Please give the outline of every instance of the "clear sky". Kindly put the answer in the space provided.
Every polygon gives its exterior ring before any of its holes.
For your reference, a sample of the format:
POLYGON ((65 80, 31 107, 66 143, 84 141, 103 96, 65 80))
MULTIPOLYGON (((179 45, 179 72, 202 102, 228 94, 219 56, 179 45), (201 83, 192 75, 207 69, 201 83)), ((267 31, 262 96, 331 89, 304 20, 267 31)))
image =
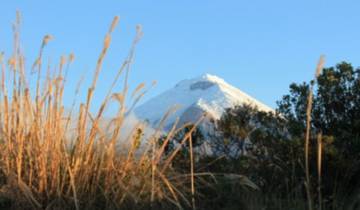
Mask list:
POLYGON ((70 74, 73 78, 69 82, 69 89, 73 88, 82 73, 87 71, 89 76, 95 66, 96 60, 102 46, 102 40, 114 15, 120 15, 120 23, 114 34, 111 47, 99 83, 98 95, 103 95, 106 91, 109 83, 127 53, 135 32, 135 24, 142 24, 144 35, 137 49, 136 58, 131 75, 131 83, 135 86, 140 82, 158 81, 157 86, 148 93, 145 99, 160 93, 182 79, 195 77, 205 73, 215 74, 261 101, 273 107, 283 94, 288 93, 288 87, 291 82, 300 82, 311 79, 318 59, 321 54, 326 54, 326 67, 345 60, 359 67, 360 45, 360 1, 343 0, 339 1, 323 0, 293 0, 176 0, 114 0, 110 1, 80 0, 43 1, 37 0, 2 0, 0 8, 0 51, 11 52, 11 24, 15 18, 15 10, 20 10, 23 16, 22 41, 29 66, 33 63, 44 34, 51 34, 55 37, 46 50, 46 58, 51 58, 54 62, 60 55, 72 52, 77 56, 70 74))

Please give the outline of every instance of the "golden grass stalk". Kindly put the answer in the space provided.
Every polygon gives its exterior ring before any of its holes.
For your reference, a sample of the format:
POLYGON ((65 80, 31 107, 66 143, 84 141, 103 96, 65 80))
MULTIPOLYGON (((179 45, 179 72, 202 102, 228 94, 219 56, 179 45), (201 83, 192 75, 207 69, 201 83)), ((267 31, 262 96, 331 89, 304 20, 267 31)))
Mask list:
POLYGON ((192 136, 189 137, 190 153, 190 165, 191 163, 190 167, 191 181, 191 188, 192 206, 193 210, 197 209, 196 208, 195 199, 195 188, 194 171, 194 166, 193 149, 193 145, 192 136))
POLYGON ((318 189, 317 187, 318 193, 318 210, 322 210, 322 196, 321 185, 322 179, 321 181, 322 175, 322 152, 323 148, 322 139, 322 132, 320 131, 317 136, 317 165, 318 183, 318 189))
POLYGON ((323 68, 324 62, 324 56, 321 56, 317 65, 315 73, 315 81, 310 84, 309 92, 307 100, 306 119, 306 125, 305 142, 304 146, 305 164, 305 179, 306 177, 305 184, 308 203, 308 209, 311 210, 313 209, 311 190, 311 184, 309 166, 309 145, 310 141, 311 121, 311 116, 313 100, 313 92, 314 84, 317 78, 320 74, 323 68))

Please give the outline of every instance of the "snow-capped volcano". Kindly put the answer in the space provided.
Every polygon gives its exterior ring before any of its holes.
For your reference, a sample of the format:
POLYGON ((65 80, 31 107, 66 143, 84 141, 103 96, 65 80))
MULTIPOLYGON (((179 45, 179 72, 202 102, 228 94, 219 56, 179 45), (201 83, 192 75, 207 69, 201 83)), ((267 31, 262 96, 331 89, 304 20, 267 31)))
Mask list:
POLYGON ((195 122, 205 113, 211 118, 215 119, 219 119, 226 108, 230 108, 242 104, 248 104, 254 106, 263 111, 273 111, 273 109, 255 99, 233 86, 227 83, 222 79, 216 76, 208 74, 192 79, 188 79, 181 81, 172 88, 153 98, 136 108, 135 113, 139 119, 147 120, 152 127, 157 127, 159 122, 168 110, 175 106, 177 107, 176 111, 171 114, 168 119, 166 125, 170 125, 175 122, 176 118, 180 118, 180 123, 195 122))

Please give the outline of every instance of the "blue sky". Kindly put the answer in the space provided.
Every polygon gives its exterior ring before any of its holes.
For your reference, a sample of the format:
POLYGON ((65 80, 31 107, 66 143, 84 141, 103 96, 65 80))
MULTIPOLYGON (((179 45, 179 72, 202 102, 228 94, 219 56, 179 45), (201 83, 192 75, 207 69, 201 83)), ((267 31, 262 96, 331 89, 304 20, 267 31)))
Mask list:
MULTIPOLYGON (((195 77, 205 73, 218 75, 230 83, 272 107, 276 106, 275 102, 288 92, 288 87, 291 82, 300 82, 311 79, 318 59, 321 54, 326 54, 326 66, 331 66, 341 61, 348 61, 359 67, 360 43, 360 2, 345 0, 340 1, 322 0, 281 1, 255 0, 177 0, 149 0, 77 1, 63 0, 59 1, 31 0, 3 0, 0 9, 0 51, 11 52, 11 24, 15 18, 15 10, 20 10, 23 16, 22 41, 27 58, 27 64, 31 65, 37 54, 42 38, 46 34, 52 34, 55 38, 46 49, 46 59, 50 58, 54 64, 60 55, 74 52, 77 58, 70 72, 71 78, 67 88, 72 90, 83 72, 88 72, 89 78, 95 66, 96 60, 102 46, 102 40, 114 15, 120 15, 120 22, 113 36, 112 44, 99 83, 98 96, 103 95, 107 90, 109 82, 125 57, 135 34, 135 24, 142 24, 144 35, 137 49, 136 58, 131 74, 131 83, 134 87, 139 82, 151 83, 154 79, 158 81, 157 86, 148 93, 144 100, 171 87, 180 80, 195 77)), ((65 97, 68 103, 71 99, 71 93, 65 97)))

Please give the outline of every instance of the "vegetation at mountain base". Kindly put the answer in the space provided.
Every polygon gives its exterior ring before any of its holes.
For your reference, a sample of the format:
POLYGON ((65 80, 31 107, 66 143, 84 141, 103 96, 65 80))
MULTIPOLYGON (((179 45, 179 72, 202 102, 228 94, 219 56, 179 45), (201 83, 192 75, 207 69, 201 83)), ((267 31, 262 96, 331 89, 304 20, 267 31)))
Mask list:
MULTIPOLYGON (((239 145, 238 148, 242 148, 245 141, 251 142, 251 146, 246 148, 246 154, 236 156, 228 155, 219 161, 212 157, 205 158, 200 165, 213 161, 206 170, 215 173, 229 173, 244 174, 261 189, 249 193, 257 199, 250 199, 244 195, 244 189, 222 188, 227 184, 219 186, 215 191, 224 193, 222 201, 229 204, 231 209, 235 209, 232 200, 242 201, 246 209, 307 209, 307 199, 305 195, 304 152, 304 137, 306 125, 306 112, 310 83, 290 84, 290 93, 286 95, 279 101, 276 113, 267 113, 259 111, 252 107, 245 105, 226 110, 216 127, 223 137, 214 138, 215 148, 224 150, 223 154, 229 154, 229 148, 223 145, 239 145)), ((360 209, 360 183, 358 178, 360 174, 360 141, 359 137, 360 127, 360 70, 353 67, 350 63, 342 62, 334 67, 324 68, 322 73, 317 78, 315 89, 313 96, 309 159, 310 165, 311 196, 315 209, 360 209)))

